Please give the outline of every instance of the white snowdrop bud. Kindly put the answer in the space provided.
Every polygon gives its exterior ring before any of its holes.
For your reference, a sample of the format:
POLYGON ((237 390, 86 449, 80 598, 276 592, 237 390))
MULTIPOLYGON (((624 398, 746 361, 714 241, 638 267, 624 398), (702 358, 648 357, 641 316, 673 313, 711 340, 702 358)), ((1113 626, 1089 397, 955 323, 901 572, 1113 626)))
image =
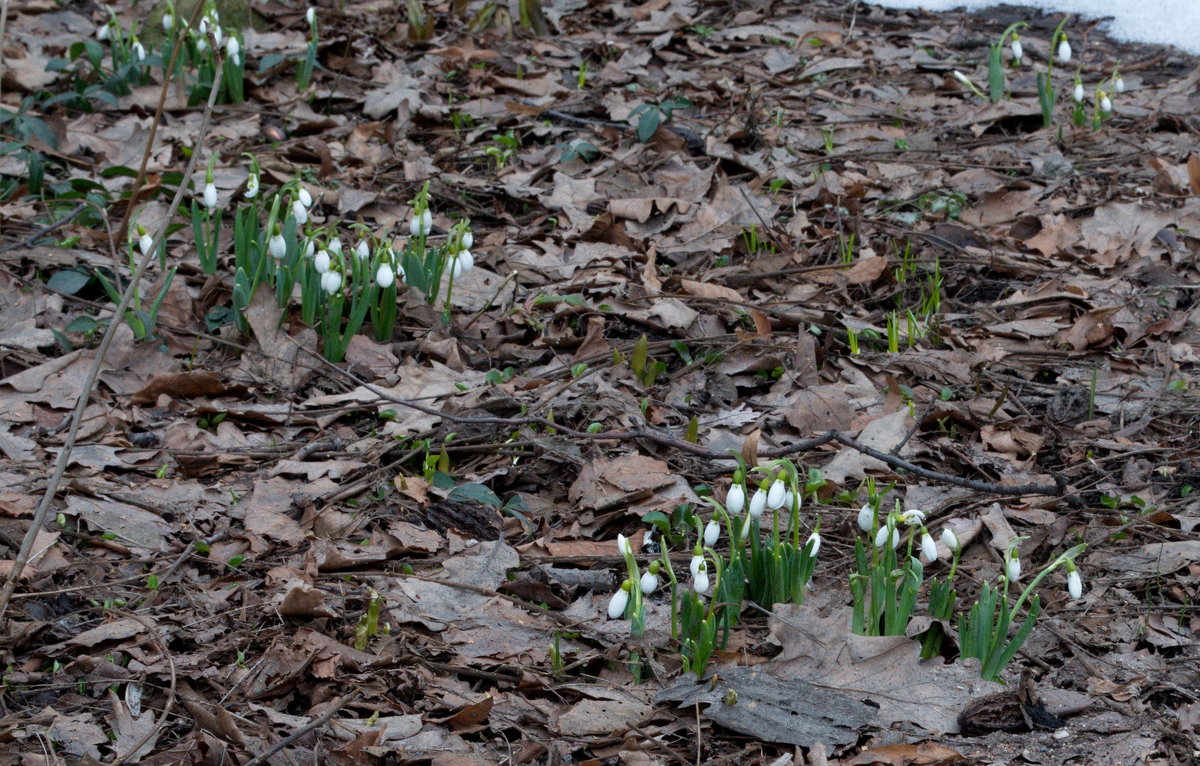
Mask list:
POLYGON ((212 28, 212 36, 216 47, 219 48, 222 46, 224 38, 224 32, 215 22, 212 28))
POLYGON ((327 250, 323 249, 316 253, 314 259, 314 267, 317 272, 323 275, 329 272, 331 264, 331 256, 327 250))
POLYGON ((395 282, 395 275, 389 264, 384 263, 379 266, 376 275, 376 282, 380 288, 385 289, 389 288, 395 282))
POLYGON ((874 512, 872 507, 869 503, 863 505, 860 509, 857 516, 857 524, 862 531, 868 533, 872 531, 874 519, 874 512))
POLYGON ((610 619, 617 619, 622 618, 626 610, 629 600, 631 584, 627 579, 618 590, 611 598, 609 603, 607 612, 610 619))
POLYGON ((902 513, 900 517, 901 522, 911 526, 915 526, 923 524, 927 515, 923 510, 917 509, 910 509, 902 513))
POLYGON ((1011 50, 1014 64, 1020 65, 1023 58, 1023 49, 1020 40, 1014 35, 1011 44, 1011 50))
POLYGON ((463 249, 468 249, 472 247, 474 242, 472 233, 468 230, 463 233, 461 240, 461 245, 463 249))
POLYGON ((767 502, 767 493, 763 489, 759 488, 752 497, 749 504, 749 515, 755 518, 759 518, 764 512, 767 502))
POLYGON ((208 48, 208 43, 206 38, 202 37, 196 40, 196 48, 199 53, 204 53, 208 48))
POLYGON ((226 47, 228 55, 235 65, 240 65, 240 45, 236 37, 231 36, 229 39, 226 47))
POLYGON ((923 529, 921 536, 921 549, 929 564, 938 560, 938 549, 935 540, 928 532, 923 529))
POLYGON ((298 199, 305 208, 310 208, 313 203, 313 199, 309 191, 303 187, 300 187, 298 191, 298 199))
POLYGON ((107 21, 97 27, 96 34, 97 39, 101 41, 105 41, 109 39, 110 35, 110 22, 107 21))
POLYGON ((645 571, 640 578, 640 586, 641 590, 644 595, 651 595, 656 591, 659 585, 659 579, 657 575, 650 571, 645 571))
POLYGON ((139 248, 144 256, 150 253, 154 243, 152 237, 148 234, 150 233, 143 231, 139 239, 139 248))
POLYGON ((463 263, 459 258, 455 257, 452 262, 452 266, 451 270, 453 279, 457 280, 464 273, 464 267, 463 263))
POLYGON ((257 174, 251 173, 247 180, 246 189, 243 196, 247 199, 253 198, 258 194, 259 188, 259 179, 257 174))
POLYGON ((1114 92, 1121 93, 1125 91, 1125 84, 1122 76, 1118 75, 1113 82, 1114 92))
POLYGON ((735 483, 730 488, 726 497, 726 509, 732 515, 736 515, 741 513, 745 506, 745 489, 741 484, 735 483))
POLYGON ((162 28, 165 33, 169 33, 173 27, 174 19, 172 15, 168 13, 162 17, 162 28))
POLYGON ((1011 583, 1015 583, 1019 580, 1022 570, 1022 566, 1016 550, 1014 547, 1006 560, 1005 573, 1007 578, 1011 583))
POLYGON ((817 555, 821 545, 821 538, 818 532, 812 532, 806 542, 806 546, 811 543, 812 547, 811 552, 811 556, 815 557, 817 555))
POLYGON ((300 200, 295 200, 292 205, 292 212, 298 225, 302 226, 307 222, 308 218, 307 209, 300 200))
POLYGON ((210 181, 205 186, 203 192, 203 201, 207 209, 211 211, 215 209, 218 202, 218 197, 217 190, 214 183, 210 181))
POLYGON ((321 281, 321 285, 325 292, 332 294, 337 292, 340 288, 342 283, 342 277, 339 272, 331 270, 322 275, 321 281))
POLYGON ((689 570, 694 578, 700 570, 701 567, 704 566, 704 558, 702 554, 695 552, 689 563, 689 570))
POLYGON ((1084 88, 1081 82, 1076 82, 1073 91, 1073 98, 1078 103, 1083 101, 1085 96, 1084 88))
POLYGON ((632 554, 632 548, 630 540, 622 534, 619 533, 617 537, 617 547, 619 555, 624 556, 632 554))
POLYGON ((771 485, 767 494, 766 505, 773 510, 777 509, 783 506, 786 494, 786 486, 782 480, 776 479, 771 485))
POLYGON ((464 249, 458 254, 457 259, 462 265, 462 272, 465 273, 470 271, 473 267, 475 263, 473 256, 470 251, 464 249))
POLYGON ((1068 562, 1069 569, 1067 577, 1067 585, 1069 594, 1073 600, 1078 600, 1082 597, 1083 591, 1082 577, 1072 562, 1068 562))
POLYGON ((305 247, 304 254, 306 258, 311 258, 314 256, 315 246, 315 241, 309 237, 305 242, 305 247))
POLYGON ((1102 92, 1099 101, 1099 107, 1102 113, 1107 114, 1112 113, 1112 104, 1108 95, 1102 92))
POLYGON ((332 253, 336 255, 341 255, 343 251, 343 246, 340 238, 334 236, 327 245, 327 249, 332 253))
POLYGON ((132 46, 132 49, 138 62, 143 62, 147 56, 146 51, 143 45, 140 41, 135 41, 132 46))
POLYGON ((277 260, 282 260, 286 254, 286 244, 283 235, 277 232, 269 239, 269 251, 273 258, 277 260))
POLYGON ((197 28, 198 33, 202 36, 206 36, 208 32, 208 22, 206 18, 202 18, 198 23, 197 28))
POLYGON ((720 534, 720 523, 713 517, 707 524, 704 530, 703 538, 706 546, 711 547, 718 542, 720 534))
POLYGON ((880 527, 876 535, 875 542, 876 547, 881 548, 887 543, 889 532, 891 536, 891 544, 893 548, 898 547, 900 540, 900 534, 898 529, 894 528, 890 528, 885 525, 880 527))
POLYGON ((359 260, 365 260, 370 257, 371 252, 370 247, 366 240, 360 240, 356 246, 355 251, 356 255, 359 260))
POLYGON ((952 74, 960 83, 968 85, 970 84, 970 79, 964 74, 958 70, 953 70, 952 74))
POLYGON ((1057 60, 1061 63, 1067 63, 1071 60, 1072 54, 1072 50, 1068 41, 1064 37, 1058 45, 1056 53, 1057 60))
POLYGON ((956 534, 948 527, 943 529, 941 536, 941 543, 954 554, 961 552, 960 543, 956 534))
POLYGON ((696 594, 706 594, 710 586, 710 582, 707 570, 706 564, 702 564, 701 567, 694 577, 693 588, 696 594))
POLYGON ((310 27, 315 27, 317 18, 316 11, 316 7, 309 7, 306 12, 306 18, 307 22, 310 27))

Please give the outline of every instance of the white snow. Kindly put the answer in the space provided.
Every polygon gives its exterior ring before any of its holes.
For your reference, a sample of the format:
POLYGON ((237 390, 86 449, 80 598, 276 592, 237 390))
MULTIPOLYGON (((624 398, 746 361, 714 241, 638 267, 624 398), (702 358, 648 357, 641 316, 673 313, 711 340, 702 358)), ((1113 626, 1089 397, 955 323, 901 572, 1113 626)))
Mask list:
MULTIPOLYGON (((1119 41, 1172 45, 1188 53, 1200 55, 1200 0, 1012 0, 1012 4, 1038 8, 1050 13, 1069 13, 1091 18, 1114 17, 1112 21, 1101 27, 1112 38, 1119 41)), ((962 8, 971 11, 998 5, 994 0, 871 0, 882 6, 896 8, 922 8, 929 11, 944 11, 962 8)), ((1070 33, 1070 22, 1066 30, 1070 33)))

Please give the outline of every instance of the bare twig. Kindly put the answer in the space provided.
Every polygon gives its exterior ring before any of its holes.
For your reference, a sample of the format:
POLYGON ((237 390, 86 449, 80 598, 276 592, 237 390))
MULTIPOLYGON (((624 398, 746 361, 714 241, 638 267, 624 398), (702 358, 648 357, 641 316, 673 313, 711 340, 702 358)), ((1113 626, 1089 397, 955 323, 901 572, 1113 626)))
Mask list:
POLYGON ((46 226, 41 227, 19 241, 0 247, 0 254, 32 245, 39 239, 55 231, 73 220, 85 209, 91 204, 83 201, 63 217, 46 226))
POLYGON ((244 766, 258 766, 266 761, 285 748, 309 733, 329 722, 344 706, 359 695, 360 691, 356 690, 334 701, 330 709, 320 716, 291 734, 265 752, 248 761, 244 766))
MULTIPOLYGON (((68 464, 83 420, 83 415, 113 339, 149 265, 153 261, 159 245, 188 188, 188 183, 199 157, 199 152, 194 151, 163 222, 153 239, 153 244, 143 255, 124 292, 95 354, 92 365, 81 389, 66 437, 40 503, 15 559, 11 571, 0 592, 0 627, 4 624, 8 607, 22 572, 28 560, 38 533, 45 523, 52 503, 68 464)), ((194 145, 198 147, 206 134, 221 80, 215 77, 213 83, 194 145)), ((164 76, 155 123, 157 127, 166 98, 169 77, 164 76)), ((148 160, 155 136, 152 131, 144 151, 143 168, 148 160)), ((172 71, 183 38, 182 34, 166 71, 172 71)), ((138 186, 136 182, 130 203, 132 209, 138 186)))
POLYGON ((162 730, 177 701, 177 670, 172 656, 157 634, 155 626, 139 615, 132 612, 113 610, 117 614, 134 619, 146 629, 149 637, 159 653, 168 663, 170 674, 170 686, 168 692, 168 699, 158 719, 153 727, 123 755, 113 761, 114 766, 120 766, 134 758, 141 748, 162 730))

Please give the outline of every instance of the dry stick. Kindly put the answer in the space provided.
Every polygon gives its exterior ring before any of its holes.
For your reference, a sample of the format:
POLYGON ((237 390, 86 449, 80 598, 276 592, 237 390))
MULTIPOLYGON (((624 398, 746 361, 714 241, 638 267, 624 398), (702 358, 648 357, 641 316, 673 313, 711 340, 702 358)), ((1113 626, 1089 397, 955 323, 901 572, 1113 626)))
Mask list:
POLYGON ((360 691, 354 691, 336 700, 328 711, 285 738, 267 751, 247 762, 244 766, 258 766, 266 761, 285 748, 298 740, 305 735, 322 726, 329 721, 347 704, 359 695, 360 691))
POLYGON ((156 632, 156 627, 136 613, 116 610, 113 612, 133 619, 142 625, 148 632, 149 637, 162 657, 167 660, 170 672, 170 683, 168 700, 154 726, 122 756, 113 761, 114 766, 119 766, 133 759, 141 748, 162 730, 177 700, 177 671, 173 658, 156 632))
MULTIPOLYGON (((537 416, 514 418, 488 417, 461 417, 396 397, 349 372, 322 359, 326 365, 385 400, 457 423, 506 426, 539 425, 557 430, 560 434, 582 441, 631 441, 641 438, 684 452, 711 460, 730 459, 728 454, 674 438, 652 428, 642 428, 594 433, 579 431, 537 416)), ((830 431, 821 436, 799 441, 785 447, 760 452, 761 458, 776 458, 811 450, 829 443, 835 442, 877 459, 895 469, 906 471, 927 479, 988 493, 1010 496, 1033 495, 1067 496, 1068 492, 1067 481, 1060 475, 1054 474, 1056 485, 1030 484, 1007 486, 961 477, 924 468, 896 456, 880 451, 838 431, 830 431)))
MULTIPOLYGON (((0 594, 0 626, 4 626, 8 606, 15 591, 18 580, 28 560, 38 533, 46 521, 50 508, 70 459, 89 399, 116 331, 120 325, 142 278, 153 260, 162 239, 183 198, 190 178, 199 157, 199 151, 193 151, 164 221, 131 277, 97 350, 91 367, 80 392, 67 435, 47 487, 0 594)), ((215 76, 194 146, 199 147, 205 137, 221 80, 215 76)), ((156 126, 166 98, 170 76, 165 76, 160 94, 156 126)), ((144 150, 143 169, 147 163, 153 144, 153 131, 144 150)), ((182 39, 182 34, 167 71, 173 70, 182 39)), ((129 202, 131 208, 136 198, 137 188, 136 183, 129 202)))
POLYGON ((75 219, 83 211, 92 203, 85 202, 80 204, 63 217, 37 230, 20 240, 0 248, 0 255, 19 248, 32 245, 39 239, 53 232, 75 219))

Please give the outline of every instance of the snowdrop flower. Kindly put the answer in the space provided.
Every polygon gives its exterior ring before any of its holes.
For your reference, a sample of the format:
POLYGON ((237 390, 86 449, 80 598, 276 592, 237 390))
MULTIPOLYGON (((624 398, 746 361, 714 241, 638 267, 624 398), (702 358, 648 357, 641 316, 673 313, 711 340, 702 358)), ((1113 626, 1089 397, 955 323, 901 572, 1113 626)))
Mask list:
POLYGON ((135 41, 132 46, 132 49, 138 62, 143 62, 146 57, 146 51, 143 45, 140 41, 135 41))
POLYGON ((137 228, 140 234, 138 245, 143 255, 147 255, 150 253, 154 243, 153 239, 145 229, 139 225, 137 228))
POLYGON ((304 253, 306 258, 311 258, 314 256, 315 246, 315 241, 311 238, 306 238, 305 245, 305 251, 304 253))
POLYGON ((706 525, 703 534, 703 540, 705 545, 709 547, 713 546, 718 542, 720 535, 720 524, 714 516, 706 525))
POLYGON ((432 216, 430 210, 424 210, 420 216, 414 216, 410 222, 410 233, 414 236, 428 235, 431 231, 432 227, 432 216))
POLYGON ((1011 50, 1013 58, 1013 62, 1015 66, 1020 66, 1023 56, 1023 50, 1022 45, 1016 33, 1014 32, 1011 43, 1011 50))
POLYGON ((473 234, 469 231, 464 231, 461 238, 461 247, 465 250, 471 248, 473 245, 473 234))
POLYGON ((767 503, 768 494, 763 489, 759 488, 752 497, 749 504, 749 515, 754 518, 760 518, 764 511, 767 503))
POLYGON ((1120 93, 1125 92, 1125 84, 1121 75, 1117 75, 1113 81, 1113 87, 1115 92, 1120 93))
POLYGON ((1060 40, 1056 52, 1057 60, 1061 63, 1067 63, 1071 60, 1072 52, 1071 46, 1065 37, 1060 40))
POLYGON ((857 515, 857 523, 860 529, 868 534, 872 531, 874 519, 874 510, 869 503, 863 505, 857 515))
POLYGON ((196 40, 196 48, 199 53, 204 53, 208 48, 207 38, 201 37, 196 40))
POLYGON ((617 547, 619 555, 623 557, 629 555, 633 555, 631 541, 622 534, 618 533, 617 540, 617 547))
POLYGON ((786 486, 782 480, 776 479, 771 485, 767 493, 766 501, 766 505, 773 510, 777 509, 783 506, 786 495, 786 486))
POLYGON ((301 201, 297 199, 292 203, 292 212, 298 225, 302 226, 307 222, 308 218, 307 208, 303 205, 301 201))
POLYGON ((327 245, 327 249, 332 253, 336 255, 341 255, 343 251, 343 246, 339 237, 333 237, 327 245))
POLYGON ((456 281, 464 272, 464 265, 462 261, 456 257, 453 260, 451 270, 452 276, 456 281))
POLYGON ((342 282, 342 277, 340 273, 334 270, 330 270, 322 275, 321 280, 321 286, 324 291, 330 294, 336 293, 340 289, 342 282))
POLYGON ((207 18, 201 18, 197 26, 197 31, 202 37, 207 35, 208 31, 208 23, 207 18))
POLYGON ((619 619, 623 617, 629 601, 630 591, 632 586, 631 582, 627 579, 622 584, 618 591, 614 593, 610 600, 608 607, 608 617, 611 619, 619 619))
POLYGON ((875 546, 881 549, 887 542, 890 531, 892 548, 896 548, 900 541, 900 534, 898 529, 884 525, 879 528, 875 538, 875 546))
POLYGON ((174 19, 171 14, 167 13, 162 18, 162 28, 165 33, 169 33, 173 27, 174 19))
POLYGON ((970 79, 964 74, 958 70, 953 70, 952 74, 959 82, 965 85, 970 85, 971 83, 970 79))
POLYGON ((240 59, 240 45, 236 37, 231 36, 228 41, 227 48, 227 54, 235 66, 239 66, 241 62, 240 59))
POLYGON ((316 271, 323 275, 329 272, 331 264, 331 258, 330 253, 325 249, 316 253, 313 264, 316 271))
POLYGON ((313 199, 309 191, 303 187, 300 187, 297 194, 299 200, 305 208, 310 208, 313 203, 313 199))
POLYGON ((811 543, 812 547, 811 551, 811 555, 815 558, 821 546, 821 538, 818 532, 814 531, 809 537, 806 542, 806 546, 811 543))
POLYGON ((640 579, 640 586, 641 590, 644 595, 651 595, 659 588, 659 582, 658 571, 660 566, 658 561, 651 562, 647 571, 643 573, 640 579))
POLYGON ((932 563, 938 561, 938 549, 934 539, 925 528, 922 528, 921 537, 921 549, 926 558, 928 563, 932 563))
POLYGON ((710 586, 710 581, 708 576, 706 563, 702 562, 699 570, 695 573, 693 583, 693 590, 698 594, 705 594, 708 590, 710 586))
POLYGON ((694 552, 694 554, 690 561, 689 566, 690 572, 694 578, 703 566, 705 566, 704 558, 701 552, 694 552))
POLYGON ((393 285, 395 281, 395 274, 390 265, 386 263, 381 263, 376 273, 376 282, 379 287, 383 289, 387 289, 393 285))
POLYGON ((1015 544, 1009 551, 1006 557, 1005 570, 1005 575, 1009 582, 1014 583, 1018 581, 1020 577, 1022 568, 1015 544))
POLYGON ((941 536, 941 543, 954 554, 958 554, 961 549, 960 543, 955 533, 948 527, 943 529, 941 536))
POLYGON ((1073 600, 1078 600, 1082 597, 1083 589, 1081 576, 1072 560, 1067 562, 1068 571, 1067 580, 1067 586, 1069 594, 1073 600))
POLYGON ((259 188, 259 178, 257 174, 252 171, 247 180, 244 196, 247 200, 253 198, 258 194, 259 188))
POLYGON ((107 21, 97 27, 96 34, 97 39, 101 41, 105 41, 109 39, 110 35, 110 28, 111 22, 107 21))
POLYGON ((473 267, 475 263, 473 256, 470 251, 464 249, 457 255, 457 259, 462 265, 462 272, 465 273, 470 271, 473 267))
POLYGON ((1112 104, 1108 95, 1103 91, 1099 91, 1099 106, 1101 113, 1108 114, 1112 112, 1112 104))
POLYGON ((739 483, 734 483, 730 488, 726 497, 726 509, 732 515, 739 515, 744 508, 746 496, 744 487, 739 483))
POLYGON ((358 259, 365 260, 370 257, 371 252, 370 247, 365 239, 359 241, 355 249, 355 252, 358 259))
POLYGON ((216 208, 218 201, 218 196, 215 184, 210 180, 205 186, 203 192, 203 201, 208 210, 212 211, 216 208))
POLYGON ((899 520, 904 523, 910 526, 915 526, 923 524, 927 515, 923 510, 917 509, 910 509, 900 514, 899 520))
MULTIPOLYGON (((223 31, 218 24, 214 22, 212 29, 212 34, 215 46, 219 49, 221 47, 224 39, 223 35, 223 31)), ((235 65, 237 62, 235 58, 235 65)))
POLYGON ((316 7, 309 7, 306 12, 306 18, 308 25, 312 28, 316 26, 317 15, 316 14, 316 7))
POLYGON ((1073 92, 1073 97, 1075 102, 1079 103, 1083 102, 1085 95, 1083 86, 1081 82, 1076 81, 1073 92))
POLYGON ((282 234, 277 229, 276 232, 269 240, 269 252, 275 260, 282 260, 286 254, 286 243, 282 234))

